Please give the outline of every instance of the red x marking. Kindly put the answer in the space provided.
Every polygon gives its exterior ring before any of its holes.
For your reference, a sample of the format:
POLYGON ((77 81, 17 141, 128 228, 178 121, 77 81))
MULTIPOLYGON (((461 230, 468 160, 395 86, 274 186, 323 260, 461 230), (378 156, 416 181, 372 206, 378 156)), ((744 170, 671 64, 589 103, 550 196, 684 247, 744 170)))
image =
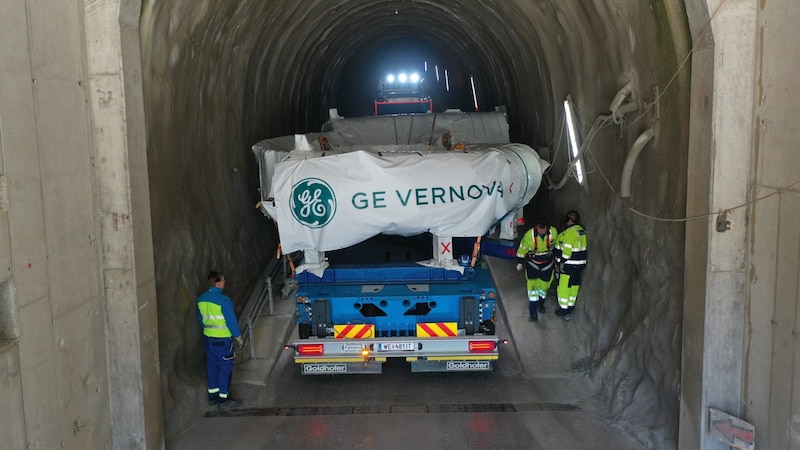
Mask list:
POLYGON ((450 244, 452 243, 446 243, 442 242, 441 244, 443 247, 442 254, 450 253, 451 252, 450 248, 450 244))

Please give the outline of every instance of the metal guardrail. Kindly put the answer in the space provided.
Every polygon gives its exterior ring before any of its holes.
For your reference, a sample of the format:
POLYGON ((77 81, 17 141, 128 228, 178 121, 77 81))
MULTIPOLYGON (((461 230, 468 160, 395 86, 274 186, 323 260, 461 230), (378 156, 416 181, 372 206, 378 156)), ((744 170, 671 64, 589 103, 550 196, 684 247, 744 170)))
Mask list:
POLYGON ((256 359, 254 333, 254 331, 257 319, 261 316, 262 310, 267 302, 269 305, 269 315, 274 315, 274 293, 276 285, 276 281, 280 281, 283 285, 281 289, 282 298, 286 299, 296 286, 296 282, 286 275, 289 274, 287 257, 273 260, 261 276, 264 282, 254 289, 239 319, 242 336, 245 348, 249 347, 250 359, 256 359))

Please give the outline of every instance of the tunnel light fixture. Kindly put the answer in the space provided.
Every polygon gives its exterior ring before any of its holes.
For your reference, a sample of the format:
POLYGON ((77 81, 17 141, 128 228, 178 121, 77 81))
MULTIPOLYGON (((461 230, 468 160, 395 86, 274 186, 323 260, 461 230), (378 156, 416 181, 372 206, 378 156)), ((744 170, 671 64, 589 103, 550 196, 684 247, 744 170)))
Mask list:
POLYGON ((572 103, 569 95, 564 102, 565 117, 566 117, 568 131, 571 159, 575 160, 574 167, 574 172, 579 183, 579 184, 583 185, 584 175, 579 153, 580 147, 577 135, 572 103))
POLYGON ((436 80, 438 82, 440 81, 440 77, 438 64, 433 67, 435 68, 436 80))
POLYGON ((450 91, 449 78, 448 72, 445 68, 444 73, 445 83, 446 91, 448 92, 450 91))
POLYGON ((473 100, 474 107, 475 111, 479 111, 476 93, 475 81, 473 75, 470 75, 470 80, 472 92, 473 100))

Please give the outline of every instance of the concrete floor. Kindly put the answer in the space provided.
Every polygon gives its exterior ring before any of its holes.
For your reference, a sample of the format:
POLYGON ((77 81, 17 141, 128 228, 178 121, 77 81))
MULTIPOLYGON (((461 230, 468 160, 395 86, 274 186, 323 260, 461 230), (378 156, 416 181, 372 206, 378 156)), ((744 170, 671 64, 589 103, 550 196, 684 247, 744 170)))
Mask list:
MULTIPOLYGON (((292 300, 277 298, 272 316, 267 307, 257 322, 255 336, 255 358, 250 358, 251 349, 247 346, 234 374, 233 394, 245 402, 237 411, 218 412, 212 408, 199 410, 188 428, 166 446, 171 450, 210 448, 243 449, 306 448, 406 449, 411 448, 552 449, 635 449, 643 447, 608 423, 603 415, 606 407, 598 403, 585 356, 576 354, 578 347, 572 341, 585 338, 581 331, 581 313, 568 323, 552 314, 554 303, 548 302, 549 310, 537 324, 528 322, 521 275, 513 269, 513 261, 487 257, 496 279, 502 304, 498 335, 510 341, 492 373, 436 374, 412 374, 404 363, 387 362, 381 375, 303 377, 282 344, 297 337, 292 300)), ((203 404, 203 391, 199 390, 198 404, 203 404)))

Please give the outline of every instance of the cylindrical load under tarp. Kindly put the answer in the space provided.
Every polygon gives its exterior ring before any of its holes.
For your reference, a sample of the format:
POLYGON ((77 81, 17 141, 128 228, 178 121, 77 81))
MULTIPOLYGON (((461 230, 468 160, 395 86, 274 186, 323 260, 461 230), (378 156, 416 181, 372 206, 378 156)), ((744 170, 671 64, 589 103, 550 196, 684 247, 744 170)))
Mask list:
MULTIPOLYGON (((322 133, 333 133, 336 137, 331 137, 334 148, 339 145, 344 147, 358 145, 411 145, 422 144, 437 148, 442 147, 441 138, 444 133, 449 133, 453 144, 461 143, 467 146, 479 144, 505 144, 510 142, 508 121, 505 114, 499 111, 471 112, 451 111, 453 112, 410 115, 394 115, 331 119, 322 126, 322 133)), ((313 140, 317 136, 310 135, 313 140)))
POLYGON ((539 188, 543 172, 549 165, 529 146, 522 144, 507 144, 502 146, 470 148, 466 151, 430 153, 418 152, 378 153, 360 150, 313 158, 299 158, 294 151, 275 164, 271 182, 270 201, 262 202, 264 212, 277 221, 283 252, 302 250, 331 251, 355 245, 381 233, 406 236, 429 232, 438 236, 482 236, 502 219, 527 204, 539 188))
POLYGON ((442 113, 411 115, 357 117, 353 118, 332 118, 323 125, 322 132, 283 136, 262 140, 251 146, 259 165, 261 199, 266 200, 270 191, 275 164, 286 158, 286 153, 295 152, 292 157, 309 158, 356 150, 366 150, 374 153, 401 152, 430 152, 447 151, 442 142, 443 135, 448 134, 448 140, 454 148, 459 144, 467 148, 478 145, 489 145, 496 146, 509 143, 509 128, 505 114, 500 111, 466 113, 456 110, 442 113))

